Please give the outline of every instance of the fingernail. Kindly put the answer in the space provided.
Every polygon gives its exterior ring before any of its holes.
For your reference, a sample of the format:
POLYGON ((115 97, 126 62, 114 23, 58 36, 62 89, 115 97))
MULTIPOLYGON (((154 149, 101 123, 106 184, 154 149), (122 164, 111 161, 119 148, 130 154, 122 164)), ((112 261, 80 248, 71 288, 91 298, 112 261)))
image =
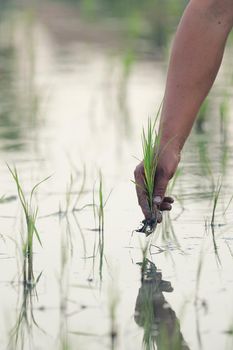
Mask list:
POLYGON ((160 204, 162 200, 160 196, 155 196, 153 202, 154 200, 154 204, 160 204))

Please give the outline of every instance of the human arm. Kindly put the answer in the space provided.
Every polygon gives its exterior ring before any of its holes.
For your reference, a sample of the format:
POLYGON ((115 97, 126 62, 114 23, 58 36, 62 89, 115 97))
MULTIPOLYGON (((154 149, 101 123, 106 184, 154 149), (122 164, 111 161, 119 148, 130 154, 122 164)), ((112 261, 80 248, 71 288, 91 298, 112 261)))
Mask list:
MULTIPOLYGON (((171 210, 171 203, 164 198, 167 186, 169 181, 173 176, 179 163, 181 150, 190 132, 200 107, 211 88, 213 84, 222 61, 225 46, 228 35, 232 28, 233 24, 233 0, 191 0, 183 15, 177 30, 171 54, 168 71, 163 106, 161 113, 160 127, 160 133, 161 137, 158 162, 156 171, 154 188, 155 210, 160 206, 160 209, 171 210)), ((144 189, 144 174, 143 161, 135 168, 135 179, 138 198, 139 203, 146 218, 150 218, 151 214, 147 204, 146 193, 144 189)))

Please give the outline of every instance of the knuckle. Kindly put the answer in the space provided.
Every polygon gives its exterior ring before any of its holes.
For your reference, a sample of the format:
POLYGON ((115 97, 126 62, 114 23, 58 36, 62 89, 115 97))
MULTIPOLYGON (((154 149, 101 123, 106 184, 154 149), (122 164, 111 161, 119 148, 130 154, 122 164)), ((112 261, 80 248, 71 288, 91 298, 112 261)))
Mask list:
POLYGON ((134 174, 135 178, 141 177, 144 173, 144 168, 142 164, 141 163, 137 165, 134 171, 134 174))

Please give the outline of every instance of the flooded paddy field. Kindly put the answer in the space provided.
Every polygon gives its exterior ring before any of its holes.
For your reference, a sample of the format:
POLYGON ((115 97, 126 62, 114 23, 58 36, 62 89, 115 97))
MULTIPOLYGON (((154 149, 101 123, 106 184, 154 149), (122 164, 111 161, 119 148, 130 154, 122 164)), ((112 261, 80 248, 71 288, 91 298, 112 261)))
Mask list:
POLYGON ((232 38, 228 43, 223 64, 214 87, 202 109, 184 151, 177 176, 169 189, 175 200, 172 212, 164 217, 163 222, 151 237, 134 232, 143 218, 137 203, 134 185, 131 181, 134 169, 141 157, 141 131, 149 116, 155 115, 163 97, 168 57, 166 47, 153 46, 150 39, 143 35, 138 39, 127 36, 117 22, 110 26, 108 21, 91 21, 70 2, 44 1, 34 5, 17 2, 3 5, 0 18, 0 182, 0 297, 0 349, 99 350, 105 349, 222 350, 233 349, 233 186, 232 182, 233 168, 233 93, 232 38))

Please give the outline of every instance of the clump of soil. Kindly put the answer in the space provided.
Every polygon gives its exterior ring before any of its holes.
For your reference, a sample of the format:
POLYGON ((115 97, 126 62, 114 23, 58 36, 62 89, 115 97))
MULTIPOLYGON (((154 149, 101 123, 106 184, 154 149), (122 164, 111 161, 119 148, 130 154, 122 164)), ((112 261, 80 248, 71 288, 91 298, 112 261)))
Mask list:
POLYGON ((136 228, 136 232, 145 233, 146 237, 150 235, 155 231, 157 224, 157 217, 149 219, 144 219, 141 223, 141 224, 137 230, 136 228))

